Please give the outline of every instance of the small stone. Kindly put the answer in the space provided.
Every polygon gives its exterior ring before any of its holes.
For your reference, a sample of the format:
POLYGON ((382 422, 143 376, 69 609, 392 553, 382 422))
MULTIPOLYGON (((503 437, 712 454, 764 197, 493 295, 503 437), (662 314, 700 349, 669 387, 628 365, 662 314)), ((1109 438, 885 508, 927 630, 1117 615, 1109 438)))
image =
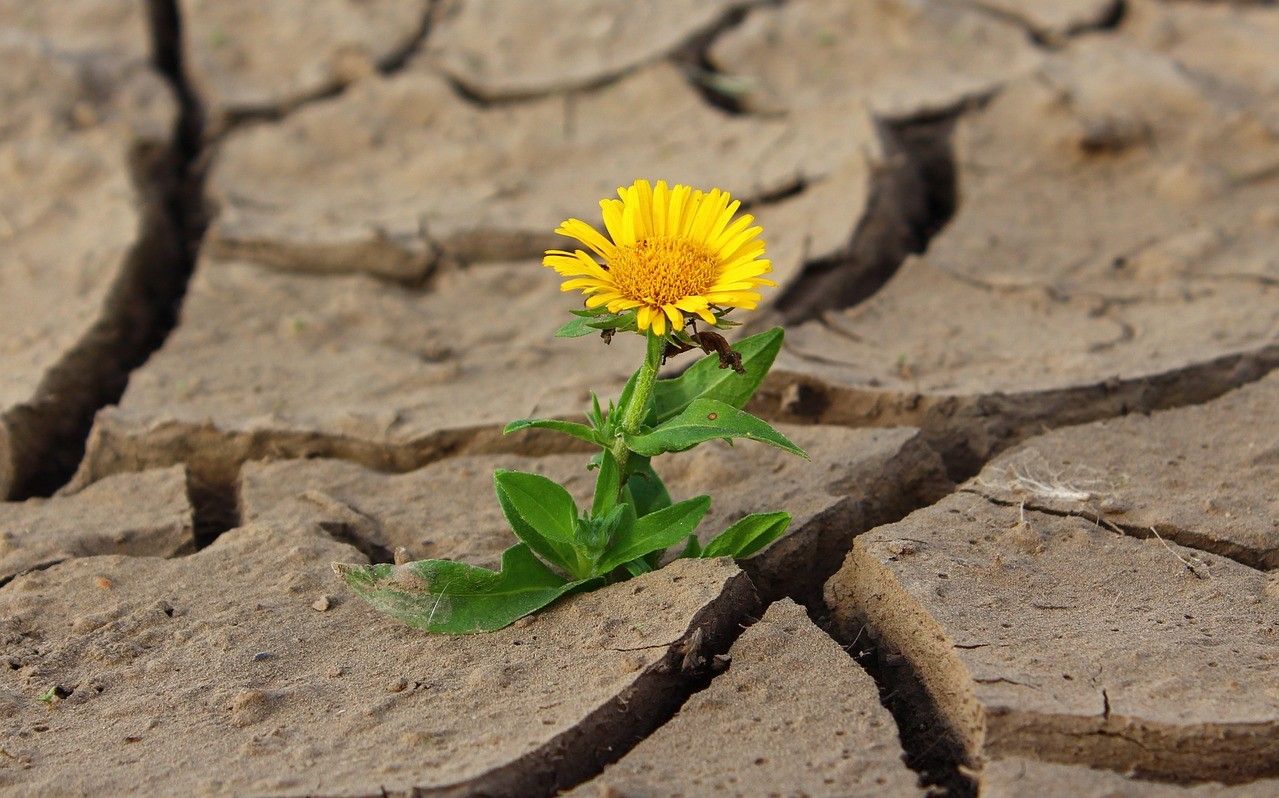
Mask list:
POLYGON ((256 662, 264 661, 273 657, 274 656, 271 652, 263 651, 254 654, 252 660, 256 662))
POLYGON ((339 665, 334 665, 327 668, 326 675, 332 678, 337 678, 344 675, 345 671, 343 667, 339 665))
POLYGON ((407 680, 401 677, 391 681, 386 687, 386 691, 390 693, 398 693, 402 692, 407 688, 408 684, 407 680))
POLYGON ((104 576, 96 576, 94 582, 96 586, 101 589, 112 589, 114 585, 110 579, 104 576))
POLYGON ((331 600, 329 596, 325 595, 320 595, 310 606, 315 610, 319 612, 325 612, 331 608, 331 600))

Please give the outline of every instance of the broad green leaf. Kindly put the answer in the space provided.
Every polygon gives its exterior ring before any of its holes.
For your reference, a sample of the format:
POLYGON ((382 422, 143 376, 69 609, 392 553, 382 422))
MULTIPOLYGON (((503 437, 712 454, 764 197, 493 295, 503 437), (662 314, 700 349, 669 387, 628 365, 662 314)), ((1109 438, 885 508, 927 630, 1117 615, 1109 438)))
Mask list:
POLYGON ((637 516, 643 516, 671 505, 671 498, 661 478, 654 470, 648 457, 633 455, 628 461, 628 468, 631 472, 627 485, 637 516))
POLYGON ((509 434, 528 429, 548 429, 599 445, 600 441, 594 429, 589 426, 580 423, 550 419, 520 419, 507 424, 502 434, 509 434))
POLYGON ((654 566, 645 558, 638 558, 623 564, 625 568, 632 577, 639 576, 654 570, 654 566))
POLYGON ((609 450, 605 449, 602 453, 592 506, 592 517, 598 517, 607 514, 616 504, 621 489, 620 480, 620 472, 617 460, 609 450))
POLYGON ((648 433, 626 437, 628 448, 640 454, 651 456, 666 452, 684 451, 702 442, 717 439, 744 438, 768 444, 808 459, 807 455, 797 446, 762 420, 723 402, 711 399, 696 399, 684 411, 648 433))
POLYGON ((633 310, 618 314, 607 313, 586 315, 578 311, 574 311, 575 317, 560 327, 555 333, 555 337, 578 337, 608 329, 619 331, 637 331, 636 315, 633 310))
POLYGON ((746 558, 756 553, 780 537, 787 529, 791 521, 791 515, 786 512, 774 512, 752 514, 742 518, 708 543, 699 556, 706 558, 728 556, 738 558, 746 558))
POLYGON ((446 560, 424 560, 404 564, 350 565, 334 563, 334 569, 358 595, 377 609, 414 627, 436 633, 459 634, 493 631, 545 606, 588 580, 566 581, 541 563, 526 544, 518 544, 504 552, 500 572, 446 560))
POLYGON ((605 574, 622 565, 653 552, 661 551, 685 539, 694 529, 710 507, 710 497, 700 496, 673 505, 640 518, 631 525, 620 530, 613 544, 600 560, 595 569, 596 574, 605 574))
POLYGON ((599 331, 610 329, 620 332, 634 332, 638 331, 636 314, 634 310, 590 320, 589 326, 599 331))
POLYGON ((692 401, 699 398, 716 399, 737 408, 742 408, 754 394, 771 367, 783 341, 783 330, 779 327, 743 339, 732 347, 741 355, 745 373, 739 374, 731 369, 720 367, 718 354, 710 354, 700 359, 678 377, 666 380, 655 382, 653 424, 659 424, 682 412, 692 401))
POLYGON ((576 316, 558 328, 554 334, 555 337, 570 338, 579 337, 599 332, 598 330, 588 325, 592 319, 576 316))
POLYGON ((493 475, 498 501, 516 536, 543 558, 576 576, 583 575, 584 565, 577 554, 575 528, 577 509, 573 499, 563 487, 540 475, 513 471, 499 470, 493 475))

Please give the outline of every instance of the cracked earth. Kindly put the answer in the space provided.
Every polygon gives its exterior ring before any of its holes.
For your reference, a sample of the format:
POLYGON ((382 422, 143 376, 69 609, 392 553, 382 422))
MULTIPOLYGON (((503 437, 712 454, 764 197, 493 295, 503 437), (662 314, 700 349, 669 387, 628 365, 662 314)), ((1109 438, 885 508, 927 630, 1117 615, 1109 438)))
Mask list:
POLYGON ((1279 13, 1274 4, 1143 0, 544 0, 316 0, 299 7, 234 0, 0 0, 0 664, 0 791, 7 795, 964 796, 1275 796, 1279 787, 1279 13), (509 539, 489 486, 494 467, 543 472, 584 497, 593 483, 571 445, 541 434, 500 435, 510 418, 580 414, 591 390, 615 395, 639 355, 632 342, 555 341, 550 335, 572 303, 537 264, 554 226, 639 176, 726 188, 763 224, 778 282, 746 331, 783 323, 787 342, 752 407, 812 454, 803 464, 758 446, 708 447, 654 466, 678 493, 716 492, 707 531, 764 508, 787 507, 796 518, 786 537, 744 562, 691 560, 566 601, 491 636, 429 637, 382 617, 346 592, 327 564, 444 556, 491 567, 509 539))

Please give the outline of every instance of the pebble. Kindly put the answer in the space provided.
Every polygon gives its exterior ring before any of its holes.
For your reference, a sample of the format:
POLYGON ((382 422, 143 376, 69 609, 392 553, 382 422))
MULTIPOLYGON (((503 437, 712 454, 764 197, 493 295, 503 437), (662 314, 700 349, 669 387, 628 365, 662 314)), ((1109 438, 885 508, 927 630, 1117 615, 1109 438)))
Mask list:
POLYGON ((254 654, 252 658, 254 662, 258 662, 266 660, 271 658, 274 656, 271 652, 263 651, 254 654))
POLYGON ((315 610, 319 612, 324 612, 331 608, 331 600, 329 596, 325 595, 320 595, 310 606, 315 610))

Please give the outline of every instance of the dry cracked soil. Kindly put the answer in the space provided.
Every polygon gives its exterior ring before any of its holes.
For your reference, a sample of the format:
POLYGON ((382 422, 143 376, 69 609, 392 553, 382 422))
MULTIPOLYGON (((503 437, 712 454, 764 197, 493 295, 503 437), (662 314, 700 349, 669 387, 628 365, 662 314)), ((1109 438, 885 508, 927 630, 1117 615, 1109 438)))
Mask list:
POLYGON ((502 796, 1271 796, 1279 794, 1279 11, 1272 2, 1132 0, 315 0, 301 5, 240 0, 0 0, 0 665, 0 795, 502 796), (640 354, 635 341, 551 338, 573 302, 537 264, 555 226, 639 176, 730 189, 763 224, 778 283, 744 329, 787 328, 776 367, 750 405, 810 452, 806 463, 750 443, 654 460, 676 498, 713 493, 701 540, 749 513, 785 506, 796 517, 784 537, 746 560, 687 560, 565 601, 492 635, 432 638, 379 615, 348 592, 327 563, 446 557, 493 567, 510 540, 491 488, 495 467, 546 473, 583 500, 594 486, 581 450, 545 434, 500 434, 513 417, 578 415, 594 391, 614 396, 640 354))

